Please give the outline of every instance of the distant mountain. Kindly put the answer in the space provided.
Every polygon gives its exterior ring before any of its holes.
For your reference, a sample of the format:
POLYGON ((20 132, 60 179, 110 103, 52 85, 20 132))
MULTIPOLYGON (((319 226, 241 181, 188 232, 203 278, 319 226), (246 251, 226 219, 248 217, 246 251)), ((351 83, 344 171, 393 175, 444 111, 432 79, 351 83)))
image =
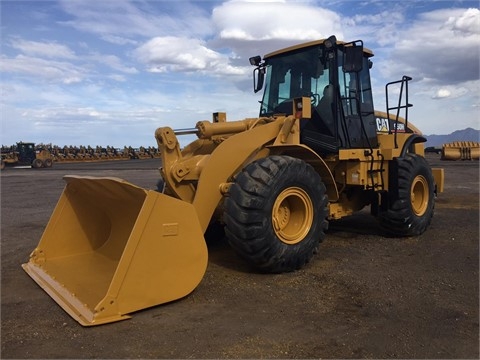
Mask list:
POLYGON ((424 135, 428 141, 425 144, 426 147, 440 147, 446 143, 450 143, 456 141, 471 141, 480 142, 480 131, 472 128, 466 128, 466 129, 454 131, 453 133, 446 135, 424 135))

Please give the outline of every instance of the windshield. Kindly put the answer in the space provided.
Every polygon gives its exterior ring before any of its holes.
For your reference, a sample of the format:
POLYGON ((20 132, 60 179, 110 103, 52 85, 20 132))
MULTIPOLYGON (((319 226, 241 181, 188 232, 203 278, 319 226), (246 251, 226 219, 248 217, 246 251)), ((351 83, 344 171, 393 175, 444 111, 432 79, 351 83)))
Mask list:
POLYGON ((345 68, 343 63, 346 58, 344 46, 339 46, 327 51, 322 43, 266 57, 264 65, 266 70, 265 90, 260 109, 260 116, 270 116, 283 114, 292 116, 293 110, 293 98, 306 97, 310 98, 312 107, 310 121, 300 121, 301 141, 306 144, 321 151, 334 151, 337 147, 356 148, 376 146, 376 129, 370 125, 375 123, 369 71, 370 65, 368 54, 363 53, 363 65, 359 71, 348 71, 350 63, 345 68))
POLYGON ((367 109, 371 112, 373 108, 372 94, 369 75, 369 67, 368 58, 364 57, 364 64, 362 70, 358 73, 360 89, 356 89, 356 73, 343 72, 343 51, 339 49, 337 54, 338 62, 337 68, 330 66, 323 53, 321 45, 303 48, 296 51, 278 55, 267 59, 265 63, 266 73, 265 90, 260 110, 260 116, 270 116, 274 114, 292 114, 292 99, 298 97, 311 97, 312 106, 317 107, 327 90, 327 86, 332 83, 333 78, 330 68, 338 72, 339 96, 342 102, 344 115, 357 115, 357 105, 354 98, 358 96, 362 109, 367 109))
POLYGON ((315 46, 308 49, 299 49, 298 51, 266 59, 266 70, 267 74, 266 85, 260 111, 260 116, 268 116, 278 113, 283 113, 290 114, 292 110, 291 100, 296 97, 306 96, 311 98, 314 106, 318 103, 323 94, 325 88, 329 83, 329 71, 320 60, 322 54, 322 50, 321 46, 315 46))

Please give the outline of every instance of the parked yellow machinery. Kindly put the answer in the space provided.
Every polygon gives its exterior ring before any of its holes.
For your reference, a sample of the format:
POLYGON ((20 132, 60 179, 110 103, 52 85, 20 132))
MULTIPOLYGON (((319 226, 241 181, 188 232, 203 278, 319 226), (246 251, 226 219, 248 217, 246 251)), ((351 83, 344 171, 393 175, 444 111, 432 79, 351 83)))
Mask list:
POLYGON ((34 143, 26 142, 19 142, 13 148, 6 151, 2 149, 1 158, 1 163, 0 168, 3 170, 7 165, 18 166, 30 166, 33 168, 51 167, 53 163, 53 157, 49 151, 49 150, 42 146, 37 148, 34 143))
POLYGON ((157 148, 151 147, 141 147, 137 150, 130 146, 126 146, 122 149, 118 149, 111 146, 104 147, 100 146, 93 147, 89 146, 65 146, 61 148, 55 145, 52 149, 52 153, 56 162, 70 162, 85 161, 90 162, 94 161, 111 160, 147 159, 152 158, 159 158, 160 156, 157 148))
POLYGON ((479 160, 480 156, 480 143, 471 141, 458 141, 442 145, 442 160, 479 160))
POLYGON ((157 128, 155 135, 161 154, 162 191, 146 190, 117 178, 65 176, 66 186, 41 239, 23 269, 81 325, 96 325, 128 318, 131 312, 178 299, 187 295, 200 283, 206 269, 208 255, 204 235, 209 224, 224 223, 226 236, 233 249, 260 271, 277 273, 297 270, 311 260, 325 236, 329 221, 348 216, 368 205, 385 232, 397 236, 415 236, 423 233, 431 223, 436 194, 443 191, 443 169, 431 169, 424 157, 424 136, 408 122, 408 76, 386 85, 387 112, 374 111, 370 75, 372 52, 363 47, 363 41, 343 42, 332 38, 309 42, 250 59, 254 72, 254 91, 264 90, 259 117, 227 122, 225 113, 215 113, 212 121, 199 121, 193 129, 174 130, 169 127, 157 128), (196 134, 197 139, 182 149, 177 138, 183 134, 196 134), (395 106, 389 107, 389 91, 393 88, 401 94, 395 106))

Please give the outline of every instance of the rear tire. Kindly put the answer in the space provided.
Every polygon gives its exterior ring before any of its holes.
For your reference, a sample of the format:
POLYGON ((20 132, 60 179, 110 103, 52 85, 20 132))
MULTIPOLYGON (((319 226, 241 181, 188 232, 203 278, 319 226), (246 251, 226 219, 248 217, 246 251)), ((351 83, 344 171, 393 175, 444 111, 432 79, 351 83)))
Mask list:
POLYGON ((404 158, 397 159, 398 165, 398 188, 395 195, 392 199, 388 210, 379 215, 380 226, 387 232, 392 235, 399 236, 413 236, 422 234, 429 227, 434 211, 434 186, 435 188, 434 179, 429 166, 424 157, 408 152, 404 158))
POLYGON ((53 163, 52 159, 48 158, 43 161, 43 165, 45 168, 49 168, 52 167, 53 163))
POLYGON ((326 219, 328 214, 326 188, 317 172, 309 165, 301 160, 286 156, 271 156, 251 163, 237 176, 225 202, 225 233, 232 248, 242 257, 259 269, 265 272, 279 273, 292 271, 300 268, 308 262, 316 252, 319 244, 324 238, 328 223, 326 219))

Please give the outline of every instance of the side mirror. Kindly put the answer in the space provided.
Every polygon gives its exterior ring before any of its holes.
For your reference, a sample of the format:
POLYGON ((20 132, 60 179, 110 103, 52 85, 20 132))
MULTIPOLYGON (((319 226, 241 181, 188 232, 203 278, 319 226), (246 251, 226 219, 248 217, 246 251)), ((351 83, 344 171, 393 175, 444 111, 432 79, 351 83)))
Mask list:
POLYGON ((256 93, 262 89, 263 87, 266 70, 264 66, 258 66, 258 67, 254 69, 253 74, 254 88, 254 92, 256 93))
POLYGON ((345 45, 344 49, 344 53, 343 72, 360 72, 363 67, 363 44, 360 40, 360 45, 355 44, 359 41, 356 41, 345 45))

